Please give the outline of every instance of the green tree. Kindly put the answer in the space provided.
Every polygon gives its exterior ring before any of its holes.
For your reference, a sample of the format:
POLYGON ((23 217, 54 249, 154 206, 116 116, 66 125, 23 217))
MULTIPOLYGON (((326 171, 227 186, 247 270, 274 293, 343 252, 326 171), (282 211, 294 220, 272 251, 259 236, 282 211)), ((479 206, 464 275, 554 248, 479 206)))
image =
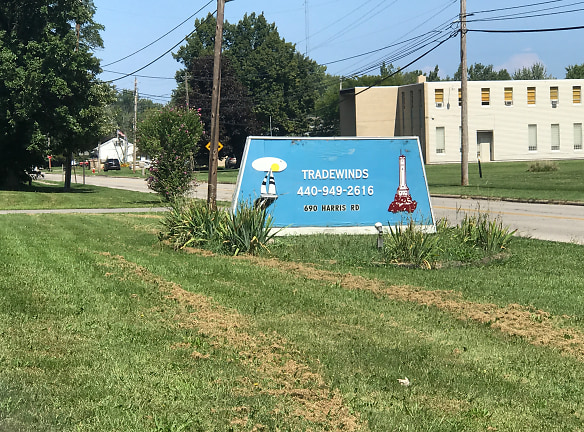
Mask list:
POLYGON ((542 63, 539 62, 534 64, 530 67, 524 67, 515 71, 512 77, 515 80, 538 80, 553 79, 552 75, 548 73, 545 67, 542 63))
POLYGON ((56 2, 48 2, 40 0, 5 0, 0 5, 0 148, 7 162, 0 166, 0 181, 13 186, 21 179, 25 169, 40 162, 48 153, 65 155, 67 159, 66 190, 70 185, 70 160, 72 153, 91 149, 106 126, 105 107, 112 95, 111 87, 99 82, 96 77, 100 71, 98 59, 92 54, 92 49, 102 44, 98 33, 102 27, 92 21, 95 9, 91 0, 63 0, 56 2), (46 145, 51 137, 51 149, 46 145))
POLYGON ((198 149, 197 144, 203 132, 203 128, 198 110, 182 108, 166 108, 150 111, 138 127, 139 132, 138 143, 139 147, 153 158, 153 163, 150 169, 150 176, 148 180, 149 187, 158 193, 166 200, 171 201, 187 192, 194 178, 194 166, 193 161, 198 149))
MULTIPOLYGON (((225 23, 224 30, 223 56, 229 59, 238 80, 247 90, 253 102, 253 111, 264 133, 278 135, 299 135, 309 133, 312 127, 316 102, 324 91, 325 68, 299 53, 294 45, 281 38, 275 25, 267 22, 263 14, 257 15, 253 13, 244 17, 236 24, 225 23)), ((187 44, 179 49, 174 57, 189 69, 195 58, 212 54, 216 21, 210 16, 205 19, 196 21, 197 32, 187 40, 187 44)))
MULTIPOLYGON (((469 81, 483 81, 506 80, 512 79, 509 73, 506 69, 501 69, 497 72, 492 64, 488 65, 484 65, 480 63, 474 63, 473 65, 469 66, 467 72, 468 72, 467 77, 469 81)), ((454 80, 459 81, 461 80, 461 67, 460 64, 458 69, 454 76, 454 80)))
POLYGON ((566 74, 565 78, 568 79, 583 79, 584 77, 584 64, 580 65, 573 65, 566 67, 566 74))
MULTIPOLYGON (((224 58, 221 63, 221 99, 219 121, 221 142, 223 146, 219 156, 234 155, 240 160, 247 136, 260 134, 261 130, 255 116, 254 109, 255 105, 251 96, 236 75, 229 58, 224 58)), ((213 56, 206 55, 192 59, 189 63, 188 75, 189 95, 189 106, 200 108, 201 118, 207 128, 199 141, 199 162, 207 165, 209 153, 205 147, 210 140, 211 104, 213 77, 213 56)), ((184 78, 177 74, 177 82, 182 84, 173 93, 173 104, 177 106, 184 105, 186 101, 184 78)))
MULTIPOLYGON (((132 138, 134 117, 134 92, 127 89, 123 89, 116 93, 116 99, 108 108, 111 120, 110 130, 107 136, 109 138, 113 137, 118 129, 124 132, 132 138)), ((138 98, 136 114, 138 124, 144 119, 147 112, 154 109, 162 109, 162 104, 156 103, 150 100, 151 99, 138 98)))

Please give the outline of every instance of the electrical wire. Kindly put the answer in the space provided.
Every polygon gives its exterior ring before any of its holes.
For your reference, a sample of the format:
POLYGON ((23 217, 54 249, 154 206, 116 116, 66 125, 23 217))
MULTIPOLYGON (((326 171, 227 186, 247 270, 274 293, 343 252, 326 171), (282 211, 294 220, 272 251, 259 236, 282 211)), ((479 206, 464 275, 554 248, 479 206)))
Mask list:
POLYGON ((572 27, 549 28, 541 29, 532 29, 510 30, 505 30, 483 29, 467 29, 468 32, 494 33, 529 33, 552 32, 577 30, 584 29, 584 26, 574 26, 572 27))
POLYGON ((436 28, 434 32, 430 32, 423 35, 418 39, 416 39, 411 43, 395 51, 389 55, 377 60, 346 76, 357 76, 365 74, 380 67, 384 64, 391 64, 404 58, 430 45, 439 41, 446 34, 451 35, 453 31, 451 28, 452 23, 448 23, 448 26, 442 25, 442 29, 436 28))
MULTIPOLYGON (((150 66, 165 56, 186 40, 198 30, 197 26, 193 31, 188 34, 182 39, 172 47, 161 55, 150 62, 144 66, 141 67, 130 73, 124 75, 120 77, 110 80, 104 82, 109 83, 117 81, 133 75, 138 72, 150 66)), ((204 20, 200 24, 206 23, 217 11, 216 10, 204 20)))
MULTIPOLYGON (((328 37, 329 38, 313 47, 312 50, 315 50, 321 47, 331 41, 339 38, 349 32, 354 28, 358 26, 371 15, 379 12, 379 7, 388 0, 382 0, 368 11, 363 14, 358 18, 353 20, 350 26, 346 26, 341 30, 328 37)), ((399 0, 394 0, 388 7, 396 3, 399 0)), ((360 4, 360 8, 364 7, 360 4)))
POLYGON ((529 15, 528 13, 512 14, 504 16, 497 17, 481 18, 467 20, 467 23, 479 22, 498 21, 511 20, 533 18, 547 16, 552 16, 565 14, 584 11, 584 8, 575 9, 564 11, 560 11, 544 13, 536 13, 529 15))
POLYGON ((435 50, 443 44, 454 37, 456 37, 459 32, 455 32, 457 33, 452 34, 447 38, 441 41, 435 46, 425 52, 404 66, 398 69, 394 72, 380 79, 375 83, 369 86, 355 94, 356 96, 380 84, 391 77, 402 71, 424 57, 435 50))
POLYGON ((152 42, 132 53, 112 62, 102 65, 105 67, 115 64, 133 56, 138 53, 148 48, 168 35, 180 27, 194 17, 205 8, 213 2, 213 0, 210 1, 193 14, 176 26, 152 42))
POLYGON ((547 0, 549 1, 544 1, 540 2, 527 4, 523 5, 511 6, 507 7, 488 10, 476 11, 468 13, 467 12, 467 17, 468 15, 484 13, 498 12, 506 10, 518 9, 542 5, 544 4, 548 4, 561 2, 566 0, 547 0))
MULTIPOLYGON (((431 30, 427 32, 404 41, 402 42, 411 42, 410 46, 406 49, 409 49, 416 44, 422 43, 428 40, 428 37, 437 35, 441 32, 449 31, 453 24, 453 20, 457 19, 458 15, 454 16, 447 21, 435 27, 431 30)), ((391 63, 399 58, 392 58, 392 55, 396 55, 397 51, 382 58, 376 60, 366 66, 362 66, 360 70, 354 71, 350 73, 343 73, 344 76, 356 76, 364 70, 368 71, 379 67, 384 63, 391 63)), ((426 20, 419 24, 416 29, 430 21, 457 2, 459 0, 450 0, 441 9, 426 20)), ((402 38, 412 33, 415 30, 413 29, 394 41, 398 41, 402 38)), ((388 46, 388 47, 402 45, 399 42, 388 46)), ((343 61, 346 59, 340 59, 343 61)), ((351 66, 355 67, 356 65, 351 66)))

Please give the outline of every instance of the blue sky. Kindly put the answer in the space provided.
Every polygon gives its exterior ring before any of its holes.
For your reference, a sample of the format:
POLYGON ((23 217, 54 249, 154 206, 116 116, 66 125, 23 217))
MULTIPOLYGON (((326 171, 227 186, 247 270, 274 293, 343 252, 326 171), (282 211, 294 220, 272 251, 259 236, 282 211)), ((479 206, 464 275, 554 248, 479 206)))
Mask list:
MULTIPOLYGON (((275 22, 281 36, 320 64, 325 64, 330 74, 349 76, 370 70, 369 74, 379 74, 378 63, 384 59, 392 59, 395 66, 404 66, 436 45, 436 41, 446 40, 461 9, 458 0, 299 0, 232 0, 226 4, 225 14, 227 22, 236 23, 247 13, 263 13, 269 22, 275 22), (406 46, 402 41, 413 38, 409 46, 421 49, 399 59, 399 49, 406 46), (417 37, 424 34, 429 37, 425 49, 417 37)), ((157 1, 149 0, 94 0, 97 10, 95 19, 107 28, 102 34, 106 48, 96 52, 105 71, 100 77, 106 81, 122 76, 113 72, 130 73, 154 60, 177 43, 193 29, 194 19, 203 17, 216 9, 216 0, 178 0, 157 1), (105 66, 142 48, 172 29, 201 8, 200 13, 152 46, 125 60, 105 66)), ((541 61, 555 78, 564 78, 567 65, 584 63, 584 52, 581 47, 584 40, 584 29, 546 33, 514 33, 508 34, 468 32, 468 65, 477 62, 494 65, 496 69, 505 68, 511 71, 541 61)), ((558 28, 583 25, 584 21, 584 1, 570 0, 467 0, 467 10, 470 30, 558 28)), ((166 102, 176 84, 173 78, 180 65, 168 54, 138 74, 139 94, 160 102, 166 102)), ((456 73, 460 59, 459 36, 447 41, 408 68, 428 71, 439 65, 441 78, 456 73)), ((134 76, 115 81, 117 88, 134 89, 134 76)))

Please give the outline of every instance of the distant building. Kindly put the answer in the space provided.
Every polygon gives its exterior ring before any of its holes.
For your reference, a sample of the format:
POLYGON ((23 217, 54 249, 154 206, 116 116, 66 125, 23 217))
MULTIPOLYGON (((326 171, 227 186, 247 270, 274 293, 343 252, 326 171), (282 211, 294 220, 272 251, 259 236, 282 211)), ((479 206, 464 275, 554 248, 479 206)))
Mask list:
MULTIPOLYGON (((583 141, 584 105, 582 99, 583 79, 567 80, 468 81, 469 161, 497 161, 575 159, 584 158, 583 141)), ((460 94, 460 82, 425 82, 425 77, 419 77, 419 83, 409 85, 388 87, 354 88, 340 91, 340 127, 342 136, 419 136, 425 163, 443 163, 460 162, 461 141, 460 94)))

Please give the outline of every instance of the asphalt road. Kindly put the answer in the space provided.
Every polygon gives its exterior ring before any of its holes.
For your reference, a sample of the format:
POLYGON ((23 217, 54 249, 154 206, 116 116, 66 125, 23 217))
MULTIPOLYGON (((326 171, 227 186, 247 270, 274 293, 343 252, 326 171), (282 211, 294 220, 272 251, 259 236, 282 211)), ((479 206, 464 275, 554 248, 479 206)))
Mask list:
MULTIPOLYGON (((546 240, 584 244, 584 206, 522 203, 502 201, 436 197, 431 198, 434 215, 437 220, 444 217, 452 224, 459 222, 464 217, 465 213, 487 212, 492 218, 499 217, 505 226, 517 231, 518 235, 546 240)), ((99 186, 131 190, 143 192, 151 192, 143 179, 116 177, 86 176, 86 183, 99 186)), ((236 185, 228 184, 218 184, 217 198, 221 201, 231 201, 236 185)), ((201 183, 192 190, 191 196, 206 200, 207 192, 207 183, 201 183)), ((61 181, 63 176, 56 174, 45 174, 45 179, 61 181)), ((82 183, 82 176, 78 175, 77 182, 82 183)))
MULTIPOLYGON (((101 176, 88 176, 85 177, 85 183, 91 185, 150 193, 154 192, 149 189, 145 180, 138 178, 123 177, 101 176)), ((217 184, 217 200, 222 201, 231 201, 235 187, 234 185, 226 184, 217 184)), ((208 185, 206 182, 201 182, 191 190, 190 196, 202 199, 206 199, 207 195, 208 185)), ((57 174, 45 173, 45 180, 58 181, 64 181, 63 174, 57 174)), ((76 179, 72 175, 72 183, 83 184, 83 176, 78 174, 76 179)))

